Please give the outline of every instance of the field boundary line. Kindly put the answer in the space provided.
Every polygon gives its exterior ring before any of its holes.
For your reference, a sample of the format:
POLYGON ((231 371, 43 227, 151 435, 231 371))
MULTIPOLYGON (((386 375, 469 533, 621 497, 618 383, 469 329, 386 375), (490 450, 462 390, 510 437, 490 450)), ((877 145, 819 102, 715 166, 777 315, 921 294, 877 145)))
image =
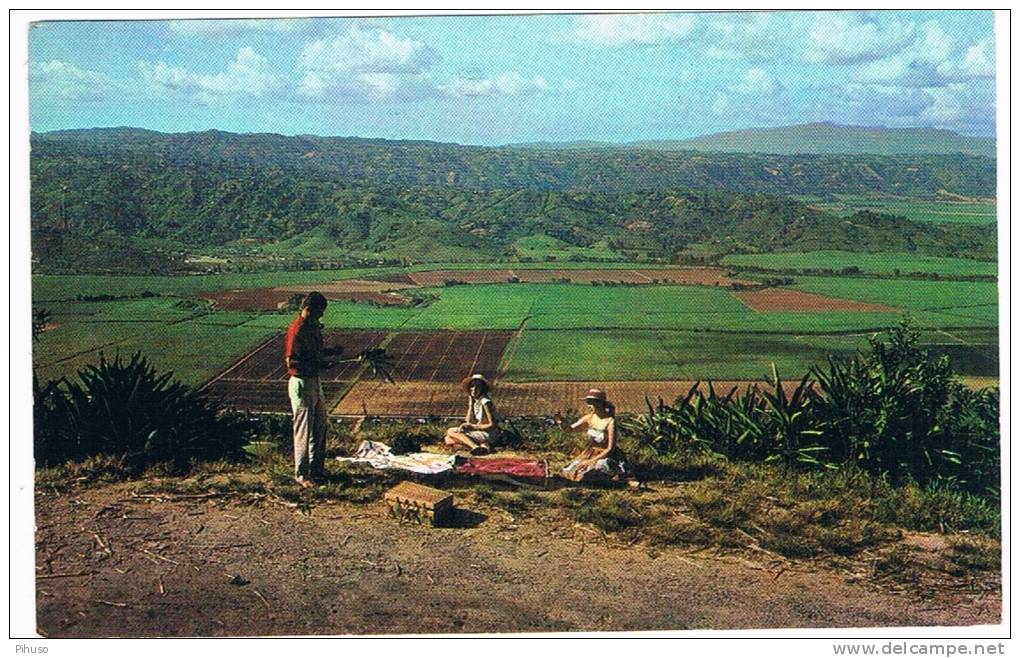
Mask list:
MULTIPOLYGON (((436 363, 436 366, 427 381, 428 385, 435 383, 435 378, 441 367, 446 361, 451 349, 456 341, 456 334, 452 332, 441 356, 436 363)), ((436 390, 431 390, 426 406, 431 415, 432 409, 435 399, 436 390)))
POLYGON ((638 270, 634 269, 631 269, 630 271, 640 277, 643 278, 650 283, 654 280, 638 270))
POLYGON ((121 344, 138 337, 137 335, 128 337, 109 342, 91 349, 81 351, 61 358, 51 362, 38 364, 38 368, 45 368, 55 366, 80 356, 84 356, 107 348, 121 344))
POLYGON ((469 369, 469 376, 475 373, 475 367, 478 362, 478 360, 484 346, 489 333, 490 332, 486 331, 482 332, 481 339, 469 369))
POLYGON ((494 380, 501 380, 509 369, 521 341, 525 332, 527 323, 532 317, 531 313, 538 300, 533 300, 519 326, 504 349, 500 362, 497 366, 496 373, 494 380))
POLYGON ((943 329, 938 329, 937 332, 957 341, 961 344, 969 346, 973 346, 973 344, 966 341, 960 337, 950 333, 943 329))
POLYGON ((667 354, 674 364, 677 369, 688 378, 690 377, 686 372, 678 356, 669 349, 665 341, 661 336, 662 332, 653 330, 656 339, 664 353, 667 354))
POLYGON ((939 312, 961 309, 968 309, 981 308, 993 306, 998 306, 998 302, 988 302, 990 303, 963 305, 937 307, 927 307, 920 309, 924 311, 939 312))
POLYGON ((199 387, 199 390, 202 390, 222 379, 229 373, 254 356, 258 352, 279 336, 275 333, 270 337, 258 344, 258 346, 251 350, 231 366, 217 375, 208 380, 199 387))

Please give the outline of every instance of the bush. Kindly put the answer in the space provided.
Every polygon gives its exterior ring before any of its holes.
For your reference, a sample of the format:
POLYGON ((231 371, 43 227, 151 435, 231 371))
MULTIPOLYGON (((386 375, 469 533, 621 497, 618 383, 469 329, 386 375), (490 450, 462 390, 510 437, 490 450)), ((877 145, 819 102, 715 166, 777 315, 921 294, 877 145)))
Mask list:
POLYGON ((811 411, 824 428, 829 458, 838 462, 855 462, 870 472, 887 476, 894 482, 911 480, 923 483, 936 480, 957 483, 970 491, 997 495, 999 483, 999 419, 998 390, 970 391, 956 379, 946 355, 936 356, 918 347, 918 333, 905 324, 881 337, 872 337, 870 352, 847 359, 830 358, 828 368, 814 368, 812 374, 818 382, 818 391, 812 398, 811 411))
POLYGON ((173 373, 159 374, 139 352, 126 361, 118 357, 111 362, 101 355, 99 365, 89 365, 78 371, 76 381, 64 379, 42 385, 34 383, 35 458, 38 466, 49 466, 98 455, 122 457, 124 466, 137 474, 155 463, 166 463, 179 472, 184 471, 192 460, 207 460, 237 456, 246 440, 241 424, 236 419, 220 416, 217 406, 199 392, 173 379, 173 373))
POLYGON ((946 356, 936 356, 918 347, 918 333, 905 324, 871 340, 871 350, 848 359, 831 358, 827 368, 814 368, 787 394, 775 366, 769 386, 751 385, 739 396, 736 387, 721 395, 710 382, 705 393, 698 383, 672 404, 648 402, 648 412, 629 425, 659 454, 691 456, 701 454, 755 462, 780 462, 803 467, 830 468, 851 464, 896 483, 950 483, 972 493, 997 498, 999 485, 999 397, 997 389, 972 392, 956 379, 946 356))

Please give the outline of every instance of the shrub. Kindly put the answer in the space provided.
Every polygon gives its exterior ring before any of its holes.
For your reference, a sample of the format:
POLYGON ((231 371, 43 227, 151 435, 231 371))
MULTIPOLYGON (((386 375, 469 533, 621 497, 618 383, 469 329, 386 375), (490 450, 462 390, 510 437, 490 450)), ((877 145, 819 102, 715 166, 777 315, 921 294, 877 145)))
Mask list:
POLYGON ((629 425, 658 455, 708 455, 753 462, 780 462, 802 467, 829 468, 851 464, 896 483, 950 482, 969 492, 997 498, 999 482, 999 397, 997 389, 971 391, 956 379, 946 356, 936 356, 918 347, 918 334, 906 324, 870 340, 870 351, 847 359, 830 358, 827 368, 813 368, 788 394, 774 365, 771 382, 767 386, 751 385, 739 396, 736 387, 721 395, 709 381, 706 392, 697 384, 672 404, 647 402, 648 411, 629 425))
POLYGON ((935 480, 955 482, 970 491, 996 494, 998 489, 999 461, 998 394, 996 390, 970 391, 954 377, 947 355, 936 356, 918 347, 918 333, 904 324, 881 337, 870 338, 871 352, 848 359, 830 358, 828 368, 813 368, 812 373, 819 385, 812 401, 812 412, 824 427, 826 443, 832 460, 843 462, 854 461, 870 472, 885 475, 895 482, 914 480, 922 483, 935 480))
POLYGON ((121 456, 126 467, 137 473, 156 463, 168 463, 175 471, 184 471, 191 460, 205 460, 237 455, 246 440, 240 424, 232 418, 220 416, 216 405, 199 392, 173 379, 173 373, 159 374, 139 352, 124 361, 119 356, 111 362, 101 355, 99 365, 89 365, 78 371, 76 380, 65 379, 34 386, 35 455, 38 466, 51 466, 70 460, 79 460, 96 455, 121 456))

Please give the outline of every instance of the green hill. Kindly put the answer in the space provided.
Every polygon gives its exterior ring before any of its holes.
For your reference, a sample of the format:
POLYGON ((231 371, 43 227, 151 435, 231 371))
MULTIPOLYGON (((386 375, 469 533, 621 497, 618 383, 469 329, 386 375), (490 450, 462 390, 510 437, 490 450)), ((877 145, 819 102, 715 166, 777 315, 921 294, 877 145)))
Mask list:
POLYGON ((827 155, 846 154, 901 155, 937 155, 960 154, 995 157, 995 138, 964 136, 948 130, 925 128, 894 128, 850 126, 823 122, 773 128, 759 128, 717 133, 686 140, 641 142, 631 145, 638 148, 672 150, 695 150, 707 152, 758 153, 787 155, 806 154, 827 155))
POLYGON ((911 222, 895 215, 863 211, 840 217, 790 197, 798 191, 814 195, 824 190, 889 191, 935 195, 939 189, 974 195, 994 193, 994 160, 971 156, 769 156, 617 150, 549 151, 310 136, 241 135, 219 132, 167 134, 129 128, 33 134, 31 159, 33 251, 39 268, 75 269, 75 259, 68 246, 102 238, 138 262, 164 245, 178 261, 181 251, 206 251, 227 246, 293 258, 435 261, 514 258, 547 259, 637 257, 669 261, 692 243, 714 243, 724 252, 736 249, 870 249, 995 258, 995 225, 955 226, 911 222))

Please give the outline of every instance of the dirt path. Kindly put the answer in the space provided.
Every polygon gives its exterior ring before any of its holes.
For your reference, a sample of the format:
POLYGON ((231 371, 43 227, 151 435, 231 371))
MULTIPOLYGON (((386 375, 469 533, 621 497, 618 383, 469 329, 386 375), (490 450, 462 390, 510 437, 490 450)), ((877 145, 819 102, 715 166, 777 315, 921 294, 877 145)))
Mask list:
POLYGON ((207 636, 230 635, 594 631, 652 629, 907 626, 997 623, 1001 613, 999 597, 947 592, 923 601, 908 592, 894 593, 832 570, 782 569, 737 557, 627 546, 555 515, 517 520, 498 508, 485 508, 462 515, 460 528, 432 529, 400 525, 386 516, 382 503, 318 505, 306 514, 264 499, 254 505, 211 497, 171 500, 133 496, 137 482, 59 494, 37 493, 37 606, 39 631, 49 637, 98 636, 207 636))

